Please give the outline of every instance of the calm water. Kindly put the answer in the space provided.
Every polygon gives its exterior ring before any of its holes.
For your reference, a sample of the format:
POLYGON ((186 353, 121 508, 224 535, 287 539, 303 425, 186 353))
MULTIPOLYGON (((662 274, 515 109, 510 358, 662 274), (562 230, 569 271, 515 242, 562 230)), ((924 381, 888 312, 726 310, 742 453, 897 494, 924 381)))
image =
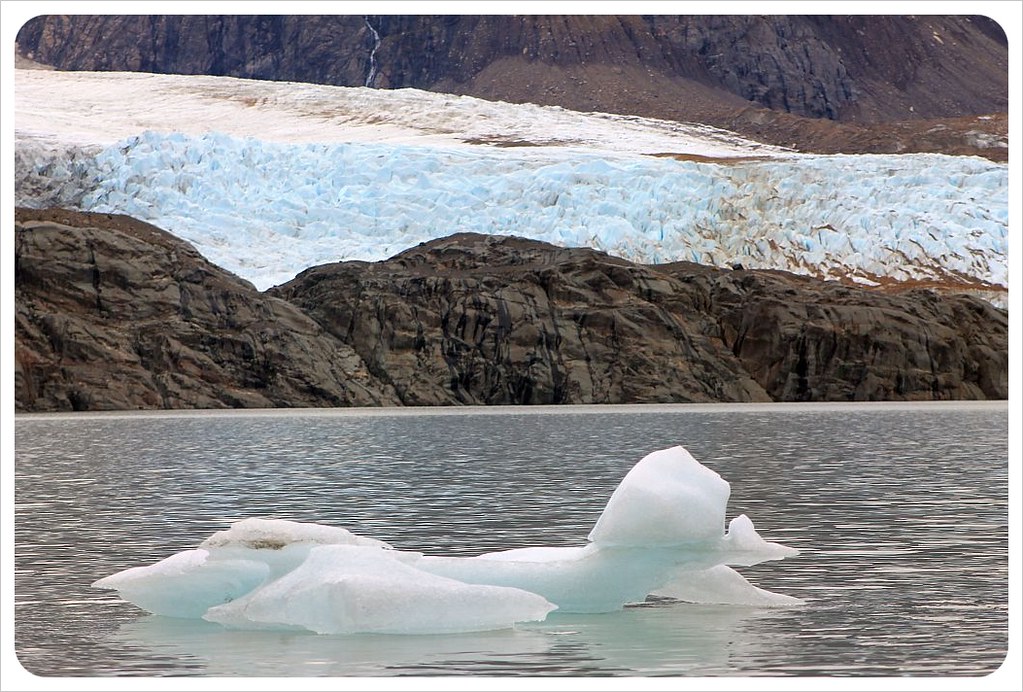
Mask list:
POLYGON ((26 416, 15 419, 15 650, 22 665, 38 676, 425 676, 429 675, 672 676, 980 676, 998 669, 1007 654, 1008 408, 1002 403, 969 405, 749 406, 448 410, 427 412, 294 411, 168 414, 26 416), (123 568, 155 562, 244 517, 263 516, 339 525, 405 549, 458 556, 532 545, 580 545, 623 474, 647 452, 681 443, 732 484, 727 518, 746 512, 764 537, 802 549, 798 557, 739 570, 759 586, 806 599, 807 606, 781 610, 716 607, 654 602, 606 615, 551 615, 546 622, 482 634, 439 636, 351 636, 227 631, 214 624, 153 617, 88 584, 123 568))

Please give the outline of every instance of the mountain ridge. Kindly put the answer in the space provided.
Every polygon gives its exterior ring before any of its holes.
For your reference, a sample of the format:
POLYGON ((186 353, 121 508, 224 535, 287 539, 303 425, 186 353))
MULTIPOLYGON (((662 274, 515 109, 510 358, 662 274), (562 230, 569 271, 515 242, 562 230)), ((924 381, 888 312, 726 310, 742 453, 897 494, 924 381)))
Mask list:
POLYGON ((970 144, 972 131, 994 139, 1007 136, 1007 42, 995 20, 976 16, 634 16, 630 15, 564 16, 184 16, 50 15, 29 20, 18 33, 18 55, 65 70, 127 70, 190 74, 211 74, 353 86, 408 87, 501 100, 711 124, 772 144, 821 153, 890 153, 922 151, 970 153, 1005 161, 1008 152, 970 144))
POLYGON ((61 209, 17 210, 14 229, 16 411, 28 411, 380 405, 397 403, 396 397, 367 373, 361 359, 290 304, 261 294, 249 283, 206 261, 191 245, 154 226, 124 216, 75 212, 61 209))

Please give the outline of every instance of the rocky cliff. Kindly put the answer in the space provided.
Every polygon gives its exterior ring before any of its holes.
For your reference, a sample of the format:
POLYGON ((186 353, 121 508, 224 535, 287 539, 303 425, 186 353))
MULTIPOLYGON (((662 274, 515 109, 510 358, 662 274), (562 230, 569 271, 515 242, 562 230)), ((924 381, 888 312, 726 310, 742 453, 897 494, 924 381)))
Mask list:
POLYGON ((963 16, 525 16, 491 15, 469 16, 195 16, 51 15, 35 18, 22 27, 16 39, 21 56, 62 69, 208 74, 382 88, 410 87, 509 101, 708 123, 766 141, 821 152, 849 151, 977 153, 1004 161, 1006 151, 989 143, 1004 140, 1008 127, 1003 117, 980 120, 975 116, 1006 113, 1008 49, 1005 35, 992 19, 963 16))
POLYGON ((298 306, 361 356, 371 372, 395 390, 405 404, 491 404, 964 399, 1007 398, 1007 314, 983 301, 965 296, 940 296, 925 289, 891 294, 776 272, 713 269, 685 263, 655 266, 638 265, 588 249, 566 249, 516 238, 460 234, 416 247, 378 264, 353 262, 313 267, 271 293, 298 306))
POLYGON ((206 262, 190 245, 150 225, 126 217, 47 210, 18 210, 15 226, 15 372, 16 410, 26 411, 378 405, 398 403, 392 391, 369 374, 359 356, 292 305, 256 291, 250 284, 206 262))
POLYGON ((15 226, 15 383, 17 411, 183 408, 491 404, 967 399, 1007 398, 1007 314, 978 299, 916 290, 893 295, 778 272, 711 269, 691 264, 640 266, 590 249, 566 249, 513 237, 456 235, 421 245, 379 263, 350 262, 310 268, 288 283, 265 293, 205 261, 191 246, 158 229, 126 217, 21 208, 15 226))

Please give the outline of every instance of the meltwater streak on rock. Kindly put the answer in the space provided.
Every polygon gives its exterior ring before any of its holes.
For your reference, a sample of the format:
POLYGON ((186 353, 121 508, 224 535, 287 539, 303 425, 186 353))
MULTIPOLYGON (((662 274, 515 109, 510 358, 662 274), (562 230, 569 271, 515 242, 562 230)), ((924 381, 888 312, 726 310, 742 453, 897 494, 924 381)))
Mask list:
POLYGON ((579 548, 536 547, 486 554, 470 558, 444 558, 396 550, 384 543, 359 537, 343 529, 279 520, 248 518, 204 541, 198 549, 183 551, 150 566, 131 568, 94 582, 94 587, 115 589, 124 598, 153 613, 172 617, 203 618, 236 629, 301 629, 330 634, 379 633, 424 634, 502 629, 520 622, 543 620, 549 612, 611 612, 655 592, 696 602, 756 606, 800 605, 801 600, 755 588, 727 565, 750 565, 796 555, 797 550, 762 540, 744 514, 732 520, 726 533, 723 525, 730 485, 679 446, 646 455, 622 480, 590 535, 590 542, 579 548))
POLYGON ((364 86, 368 87, 372 87, 376 72, 376 54, 381 42, 380 35, 370 22, 369 17, 364 17, 365 25, 373 35, 374 40, 374 44, 370 52, 369 59, 369 70, 365 81, 364 86))

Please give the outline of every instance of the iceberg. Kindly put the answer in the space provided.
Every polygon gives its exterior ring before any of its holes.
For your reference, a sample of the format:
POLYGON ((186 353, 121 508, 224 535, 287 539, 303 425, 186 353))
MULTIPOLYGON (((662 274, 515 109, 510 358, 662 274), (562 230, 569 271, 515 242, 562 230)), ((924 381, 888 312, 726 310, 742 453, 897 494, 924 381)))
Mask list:
POLYGON ((284 576, 233 601, 209 609, 203 618, 226 626, 245 629, 262 627, 307 629, 317 633, 338 634, 369 632, 395 634, 465 632, 506 628, 519 621, 543 620, 555 606, 539 595, 518 588, 487 585, 473 585, 427 573, 381 549, 333 545, 314 548, 301 565, 284 576))
POLYGON ((234 629, 272 629, 309 631, 324 634, 431 634, 502 629, 545 619, 551 612, 588 613, 612 612, 654 596, 696 603, 759 607, 799 606, 802 600, 755 587, 733 568, 797 555, 798 550, 762 539, 747 516, 738 515, 724 527, 730 485, 714 471, 702 465, 681 446, 649 453, 626 474, 597 520, 585 545, 573 547, 531 547, 488 553, 472 557, 447 557, 400 550, 386 543, 336 527, 278 519, 247 518, 207 538, 197 548, 185 550, 149 566, 133 567, 96 581, 93 587, 117 590, 120 597, 153 614, 181 618, 201 618, 234 629))

